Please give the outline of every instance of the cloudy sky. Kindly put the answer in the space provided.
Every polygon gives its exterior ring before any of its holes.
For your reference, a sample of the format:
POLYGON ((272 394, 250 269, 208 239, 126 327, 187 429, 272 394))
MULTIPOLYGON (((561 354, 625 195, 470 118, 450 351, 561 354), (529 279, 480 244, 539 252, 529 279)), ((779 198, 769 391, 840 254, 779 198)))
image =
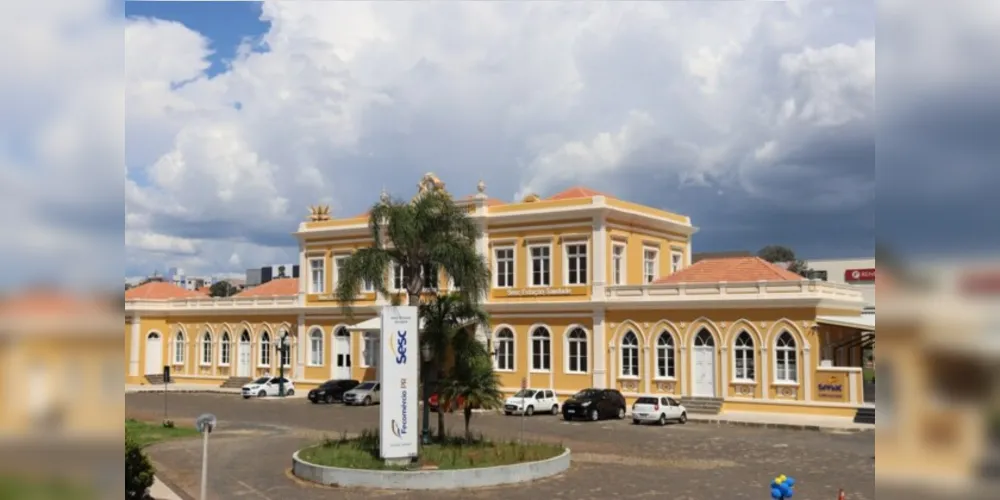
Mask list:
MULTIPOLYGON (((986 176, 998 170, 971 153, 982 144, 995 142, 987 131, 1000 123, 995 89, 950 77, 965 72, 997 81, 996 64, 985 64, 1000 32, 998 2, 951 2, 946 14, 970 27, 960 37, 932 26, 941 16, 896 0, 874 0, 801 0, 786 2, 128 2, 111 10, 100 0, 86 0, 58 12, 67 28, 57 40, 41 39, 28 20, 2 35, 6 46, 50 47, 71 37, 56 71, 47 59, 5 51, 3 63, 31 79, 0 82, 4 111, 22 112, 24 120, 4 123, 4 136, 16 138, 0 151, 23 167, 3 170, 8 209, 57 178, 58 193, 31 214, 35 226, 63 239, 16 247, 17 255, 39 261, 58 241, 72 241, 135 275, 176 265, 193 272, 228 272, 295 259, 293 232, 311 203, 328 203, 337 217, 363 213, 383 187, 398 196, 410 196, 423 172, 435 171, 455 194, 470 194, 482 178, 490 196, 509 201, 526 193, 548 195, 579 184, 626 199, 691 215, 697 227, 695 251, 753 250, 770 243, 786 244, 807 258, 871 256, 875 239, 876 171, 879 175, 883 233, 915 252, 943 239, 926 237, 928 220, 940 236, 961 229, 952 216, 973 211, 994 184, 956 174, 965 167, 986 176), (894 36, 879 49, 896 57, 878 83, 882 98, 876 119, 875 24, 894 36), (117 189, 106 186, 124 164, 124 248, 122 252, 117 189), (59 113, 26 113, 29 105, 72 110, 73 122, 59 113), (889 130, 876 156, 876 125, 889 130), (945 157, 955 145, 970 152, 965 158, 945 157), (126 57, 95 60, 95 48, 126 57), (102 64, 125 72, 98 78, 102 64)), ((951 240, 987 241, 966 231, 951 240)))

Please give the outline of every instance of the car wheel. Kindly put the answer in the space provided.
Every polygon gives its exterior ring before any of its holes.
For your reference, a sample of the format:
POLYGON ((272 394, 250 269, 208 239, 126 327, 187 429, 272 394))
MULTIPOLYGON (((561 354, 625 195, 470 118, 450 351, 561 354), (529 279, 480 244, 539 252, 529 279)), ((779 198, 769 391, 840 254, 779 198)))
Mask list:
POLYGON ((595 409, 590 411, 590 417, 591 421, 598 421, 600 418, 599 412, 595 409))
POLYGON ((262 391, 259 392, 257 396, 260 398, 265 397, 266 397, 266 392, 262 390, 262 391))
POLYGON ((633 419, 633 425, 639 425, 640 423, 640 421, 636 419, 633 419))
POLYGON ((661 414, 659 421, 659 425, 664 426, 667 424, 667 419, 665 415, 663 414, 661 414))
POLYGON ((505 411, 504 414, 507 416, 511 416, 512 414, 513 413, 509 411, 505 411))
POLYGON ((528 406, 525 411, 525 416, 532 416, 534 413, 534 407, 532 406, 528 406))
POLYGON ((372 403, 372 399, 370 396, 366 396, 363 402, 364 406, 370 406, 372 403))
POLYGON ((618 413, 618 419, 624 419, 626 416, 626 411, 624 407, 620 407, 618 413))
POLYGON ((679 417, 679 421, 681 424, 685 424, 686 423, 688 419, 685 411, 684 413, 682 413, 680 419, 679 417))
POLYGON ((329 394, 325 396, 324 401, 327 404, 332 404, 334 403, 334 399, 333 395, 329 394))
POLYGON ((244 399, 250 399, 250 396, 248 395, 243 396, 244 399))
POLYGON ((294 389, 288 389, 285 393, 286 396, 294 396, 294 389))
POLYGON ((553 405, 551 411, 552 414, 554 415, 558 415, 559 413, 559 409, 558 405, 553 405))

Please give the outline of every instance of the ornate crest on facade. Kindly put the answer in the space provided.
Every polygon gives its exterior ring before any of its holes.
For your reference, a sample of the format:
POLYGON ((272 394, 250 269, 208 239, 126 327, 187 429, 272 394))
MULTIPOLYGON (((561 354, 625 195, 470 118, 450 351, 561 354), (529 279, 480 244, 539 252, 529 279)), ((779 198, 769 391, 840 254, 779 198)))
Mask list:
POLYGON ((427 192, 434 191, 442 192, 445 191, 445 183, 438 178, 435 174, 429 172, 424 175, 418 185, 418 195, 423 194, 427 192))
POLYGON ((326 221, 330 220, 330 207, 327 205, 314 205, 309 207, 310 211, 309 219, 308 220, 312 222, 317 222, 326 221))
POLYGON ((532 193, 525 196, 522 201, 524 203, 530 203, 537 202, 541 200, 539 196, 539 195, 532 193))

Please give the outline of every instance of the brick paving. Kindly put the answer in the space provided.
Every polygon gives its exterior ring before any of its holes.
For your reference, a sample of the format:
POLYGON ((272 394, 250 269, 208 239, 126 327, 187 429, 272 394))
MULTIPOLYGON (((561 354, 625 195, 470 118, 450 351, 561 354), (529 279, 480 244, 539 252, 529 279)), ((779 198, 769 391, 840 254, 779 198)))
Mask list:
MULTIPOLYGON (((170 418, 182 421, 210 411, 220 419, 219 433, 213 435, 209 461, 211 499, 303 500, 332 498, 495 499, 564 498, 576 500, 617 498, 706 499, 768 499, 767 481, 781 472, 797 478, 796 498, 834 500, 840 487, 851 500, 875 499, 874 433, 841 434, 702 425, 634 426, 628 421, 616 421, 567 423, 554 416, 535 416, 524 420, 525 439, 560 442, 573 450, 573 467, 562 476, 527 484, 488 489, 445 492, 406 492, 340 489, 308 485, 288 476, 292 452, 325 436, 358 432, 377 423, 378 408, 347 408, 340 406, 311 405, 301 400, 264 402, 217 394, 177 394, 169 399, 170 418)), ((158 474, 184 498, 197 496, 201 450, 199 441, 179 441, 154 446, 149 453, 158 466, 158 474)), ((520 434, 521 418, 484 414, 473 417, 474 430, 494 438, 516 438, 520 434)), ((152 394, 130 394, 126 396, 127 416, 159 420, 163 414, 163 396, 152 394)), ((461 416, 457 414, 448 417, 450 431, 461 432, 461 416)))

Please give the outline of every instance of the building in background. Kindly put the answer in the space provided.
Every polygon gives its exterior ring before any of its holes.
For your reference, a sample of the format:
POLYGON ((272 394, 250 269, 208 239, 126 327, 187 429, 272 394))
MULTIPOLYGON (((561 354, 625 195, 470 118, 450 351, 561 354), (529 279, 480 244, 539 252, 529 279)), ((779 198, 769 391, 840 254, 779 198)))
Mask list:
POLYGON ((298 278, 300 266, 296 264, 281 264, 279 265, 266 266, 261 268, 248 269, 246 272, 245 287, 249 288, 267 283, 275 279, 282 278, 298 278))
POLYGON ((875 257, 870 258, 834 259, 812 260, 807 261, 808 266, 813 272, 812 278, 833 283, 850 285, 861 291, 865 304, 865 313, 875 315, 875 294, 876 262, 875 257))

